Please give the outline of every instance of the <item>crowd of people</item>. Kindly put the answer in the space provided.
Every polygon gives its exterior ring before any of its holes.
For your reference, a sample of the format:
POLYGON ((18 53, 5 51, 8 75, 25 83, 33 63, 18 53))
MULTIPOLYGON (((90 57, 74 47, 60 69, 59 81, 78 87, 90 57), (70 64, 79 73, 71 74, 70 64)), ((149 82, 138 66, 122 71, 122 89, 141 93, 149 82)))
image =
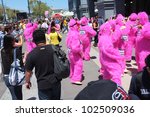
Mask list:
MULTIPOLYGON (((60 48, 60 43, 62 38, 61 33, 67 32, 66 43, 68 54, 68 59, 70 63, 70 74, 69 78, 71 83, 77 85, 82 85, 83 73, 83 61, 91 61, 90 55, 91 43, 94 38, 94 47, 98 47, 99 53, 99 61, 101 65, 99 70, 99 74, 102 79, 101 81, 107 84, 108 83, 104 81, 111 81, 116 84, 117 88, 122 86, 121 78, 127 70, 126 67, 126 62, 130 63, 132 59, 132 50, 135 49, 135 53, 136 63, 138 67, 138 71, 137 75, 132 78, 129 90, 129 94, 125 93, 128 96, 134 97, 134 99, 150 99, 150 87, 149 83, 150 71, 150 31, 149 29, 150 25, 148 16, 145 12, 141 12, 137 14, 133 13, 127 18, 120 14, 105 21, 101 17, 89 18, 83 16, 80 20, 76 18, 69 18, 61 20, 57 19, 53 20, 46 18, 42 21, 35 21, 33 22, 26 20, 20 22, 15 24, 6 26, 7 27, 1 26, 0 29, 0 41, 2 64, 5 84, 9 88, 12 98, 22 100, 22 85, 18 86, 13 86, 9 84, 9 75, 11 64, 13 61, 14 49, 17 48, 17 57, 20 61, 20 65, 25 68, 26 74, 26 86, 29 90, 32 85, 31 84, 30 79, 33 73, 33 69, 35 68, 35 75, 37 79, 39 99, 43 100, 48 99, 61 99, 61 81, 57 79, 57 77, 54 71, 54 61, 53 56, 54 52, 51 45, 58 46, 56 47, 60 48), (22 55, 22 50, 23 42, 25 42, 26 49, 23 58, 22 55)), ((84 97, 82 93, 75 99, 85 99, 80 96, 84 97)), ((89 99, 98 99, 96 98, 86 98, 89 99)), ((123 99, 131 99, 129 98, 120 98, 123 99)))

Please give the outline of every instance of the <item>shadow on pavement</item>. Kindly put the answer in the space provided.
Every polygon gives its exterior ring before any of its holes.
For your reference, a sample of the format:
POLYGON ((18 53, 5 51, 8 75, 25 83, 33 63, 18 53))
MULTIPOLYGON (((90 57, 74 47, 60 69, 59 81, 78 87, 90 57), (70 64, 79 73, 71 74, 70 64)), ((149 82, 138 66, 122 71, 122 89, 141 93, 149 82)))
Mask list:
POLYGON ((26 100, 36 100, 38 98, 34 97, 32 97, 28 99, 26 100))

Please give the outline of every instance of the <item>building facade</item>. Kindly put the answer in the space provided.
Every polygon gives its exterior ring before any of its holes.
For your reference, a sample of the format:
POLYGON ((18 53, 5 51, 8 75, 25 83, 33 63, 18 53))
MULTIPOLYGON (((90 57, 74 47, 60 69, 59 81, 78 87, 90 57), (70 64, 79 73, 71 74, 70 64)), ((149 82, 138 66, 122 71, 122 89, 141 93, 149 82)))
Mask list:
POLYGON ((79 9, 80 13, 80 17, 84 16, 89 17, 89 12, 87 0, 80 0, 80 4, 79 9))
POLYGON ((105 19, 110 18, 110 17, 120 13, 121 14, 125 16, 129 16, 130 14, 134 12, 137 13, 141 11, 146 11, 150 16, 150 0, 68 0, 69 6, 69 10, 74 12, 78 18, 80 18, 84 15, 88 17, 94 17, 96 15, 103 17, 105 19), (97 14, 95 11, 96 9, 98 12, 97 14))
POLYGON ((77 16, 79 19, 83 16, 85 16, 89 17, 89 12, 87 0, 68 0, 69 11, 70 11, 74 12, 76 18, 77 16))
POLYGON ((80 0, 68 0, 68 7, 70 12, 74 12, 75 16, 76 17, 80 18, 80 13, 79 8, 80 4, 80 0))
POLYGON ((115 15, 116 13, 116 8, 114 0, 97 0, 97 2, 95 2, 95 6, 97 10, 98 8, 98 16, 100 16, 104 18, 105 19, 109 18, 115 15))
POLYGON ((69 11, 73 11, 74 12, 76 17, 81 18, 82 16, 93 17, 96 15, 103 16, 101 17, 107 18, 111 15, 114 15, 115 10, 114 9, 115 5, 114 7, 114 0, 68 0, 69 11), (98 15, 95 11, 96 8, 98 11, 98 15))

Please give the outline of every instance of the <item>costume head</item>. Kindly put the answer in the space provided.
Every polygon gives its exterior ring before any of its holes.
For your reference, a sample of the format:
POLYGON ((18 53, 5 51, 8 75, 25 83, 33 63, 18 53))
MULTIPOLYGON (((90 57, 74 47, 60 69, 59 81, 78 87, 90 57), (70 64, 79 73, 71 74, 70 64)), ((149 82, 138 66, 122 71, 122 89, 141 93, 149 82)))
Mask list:
POLYGON ((78 30, 77 21, 73 19, 71 19, 69 23, 69 26, 71 30, 78 30))
POLYGON ((85 25, 84 26, 88 24, 88 20, 87 17, 82 17, 80 21, 81 25, 85 25))
POLYGON ((115 20, 109 20, 108 24, 109 23, 111 27, 111 30, 114 31, 116 26, 116 24, 115 20))
POLYGON ((106 23, 102 25, 101 24, 100 30, 100 34, 103 35, 110 35, 111 33, 111 26, 108 22, 106 23))
POLYGON ((129 20, 132 21, 136 21, 138 16, 136 13, 132 13, 129 17, 129 20))
POLYGON ((146 12, 141 12, 139 13, 138 14, 138 24, 144 25, 145 24, 149 21, 148 18, 148 16, 146 12))
POLYGON ((123 24, 124 16, 120 14, 118 14, 116 20, 116 24, 122 26, 124 23, 123 24))

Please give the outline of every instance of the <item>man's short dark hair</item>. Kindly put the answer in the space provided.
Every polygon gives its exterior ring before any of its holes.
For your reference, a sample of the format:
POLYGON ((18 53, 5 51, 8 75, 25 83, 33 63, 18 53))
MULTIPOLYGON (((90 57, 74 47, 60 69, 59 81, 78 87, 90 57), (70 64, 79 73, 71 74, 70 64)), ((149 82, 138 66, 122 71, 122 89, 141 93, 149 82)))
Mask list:
POLYGON ((146 68, 147 67, 149 67, 150 69, 150 53, 145 59, 146 68))
POLYGON ((39 30, 35 30, 33 33, 33 41, 35 44, 44 43, 46 42, 45 33, 42 29, 38 29, 39 30))

